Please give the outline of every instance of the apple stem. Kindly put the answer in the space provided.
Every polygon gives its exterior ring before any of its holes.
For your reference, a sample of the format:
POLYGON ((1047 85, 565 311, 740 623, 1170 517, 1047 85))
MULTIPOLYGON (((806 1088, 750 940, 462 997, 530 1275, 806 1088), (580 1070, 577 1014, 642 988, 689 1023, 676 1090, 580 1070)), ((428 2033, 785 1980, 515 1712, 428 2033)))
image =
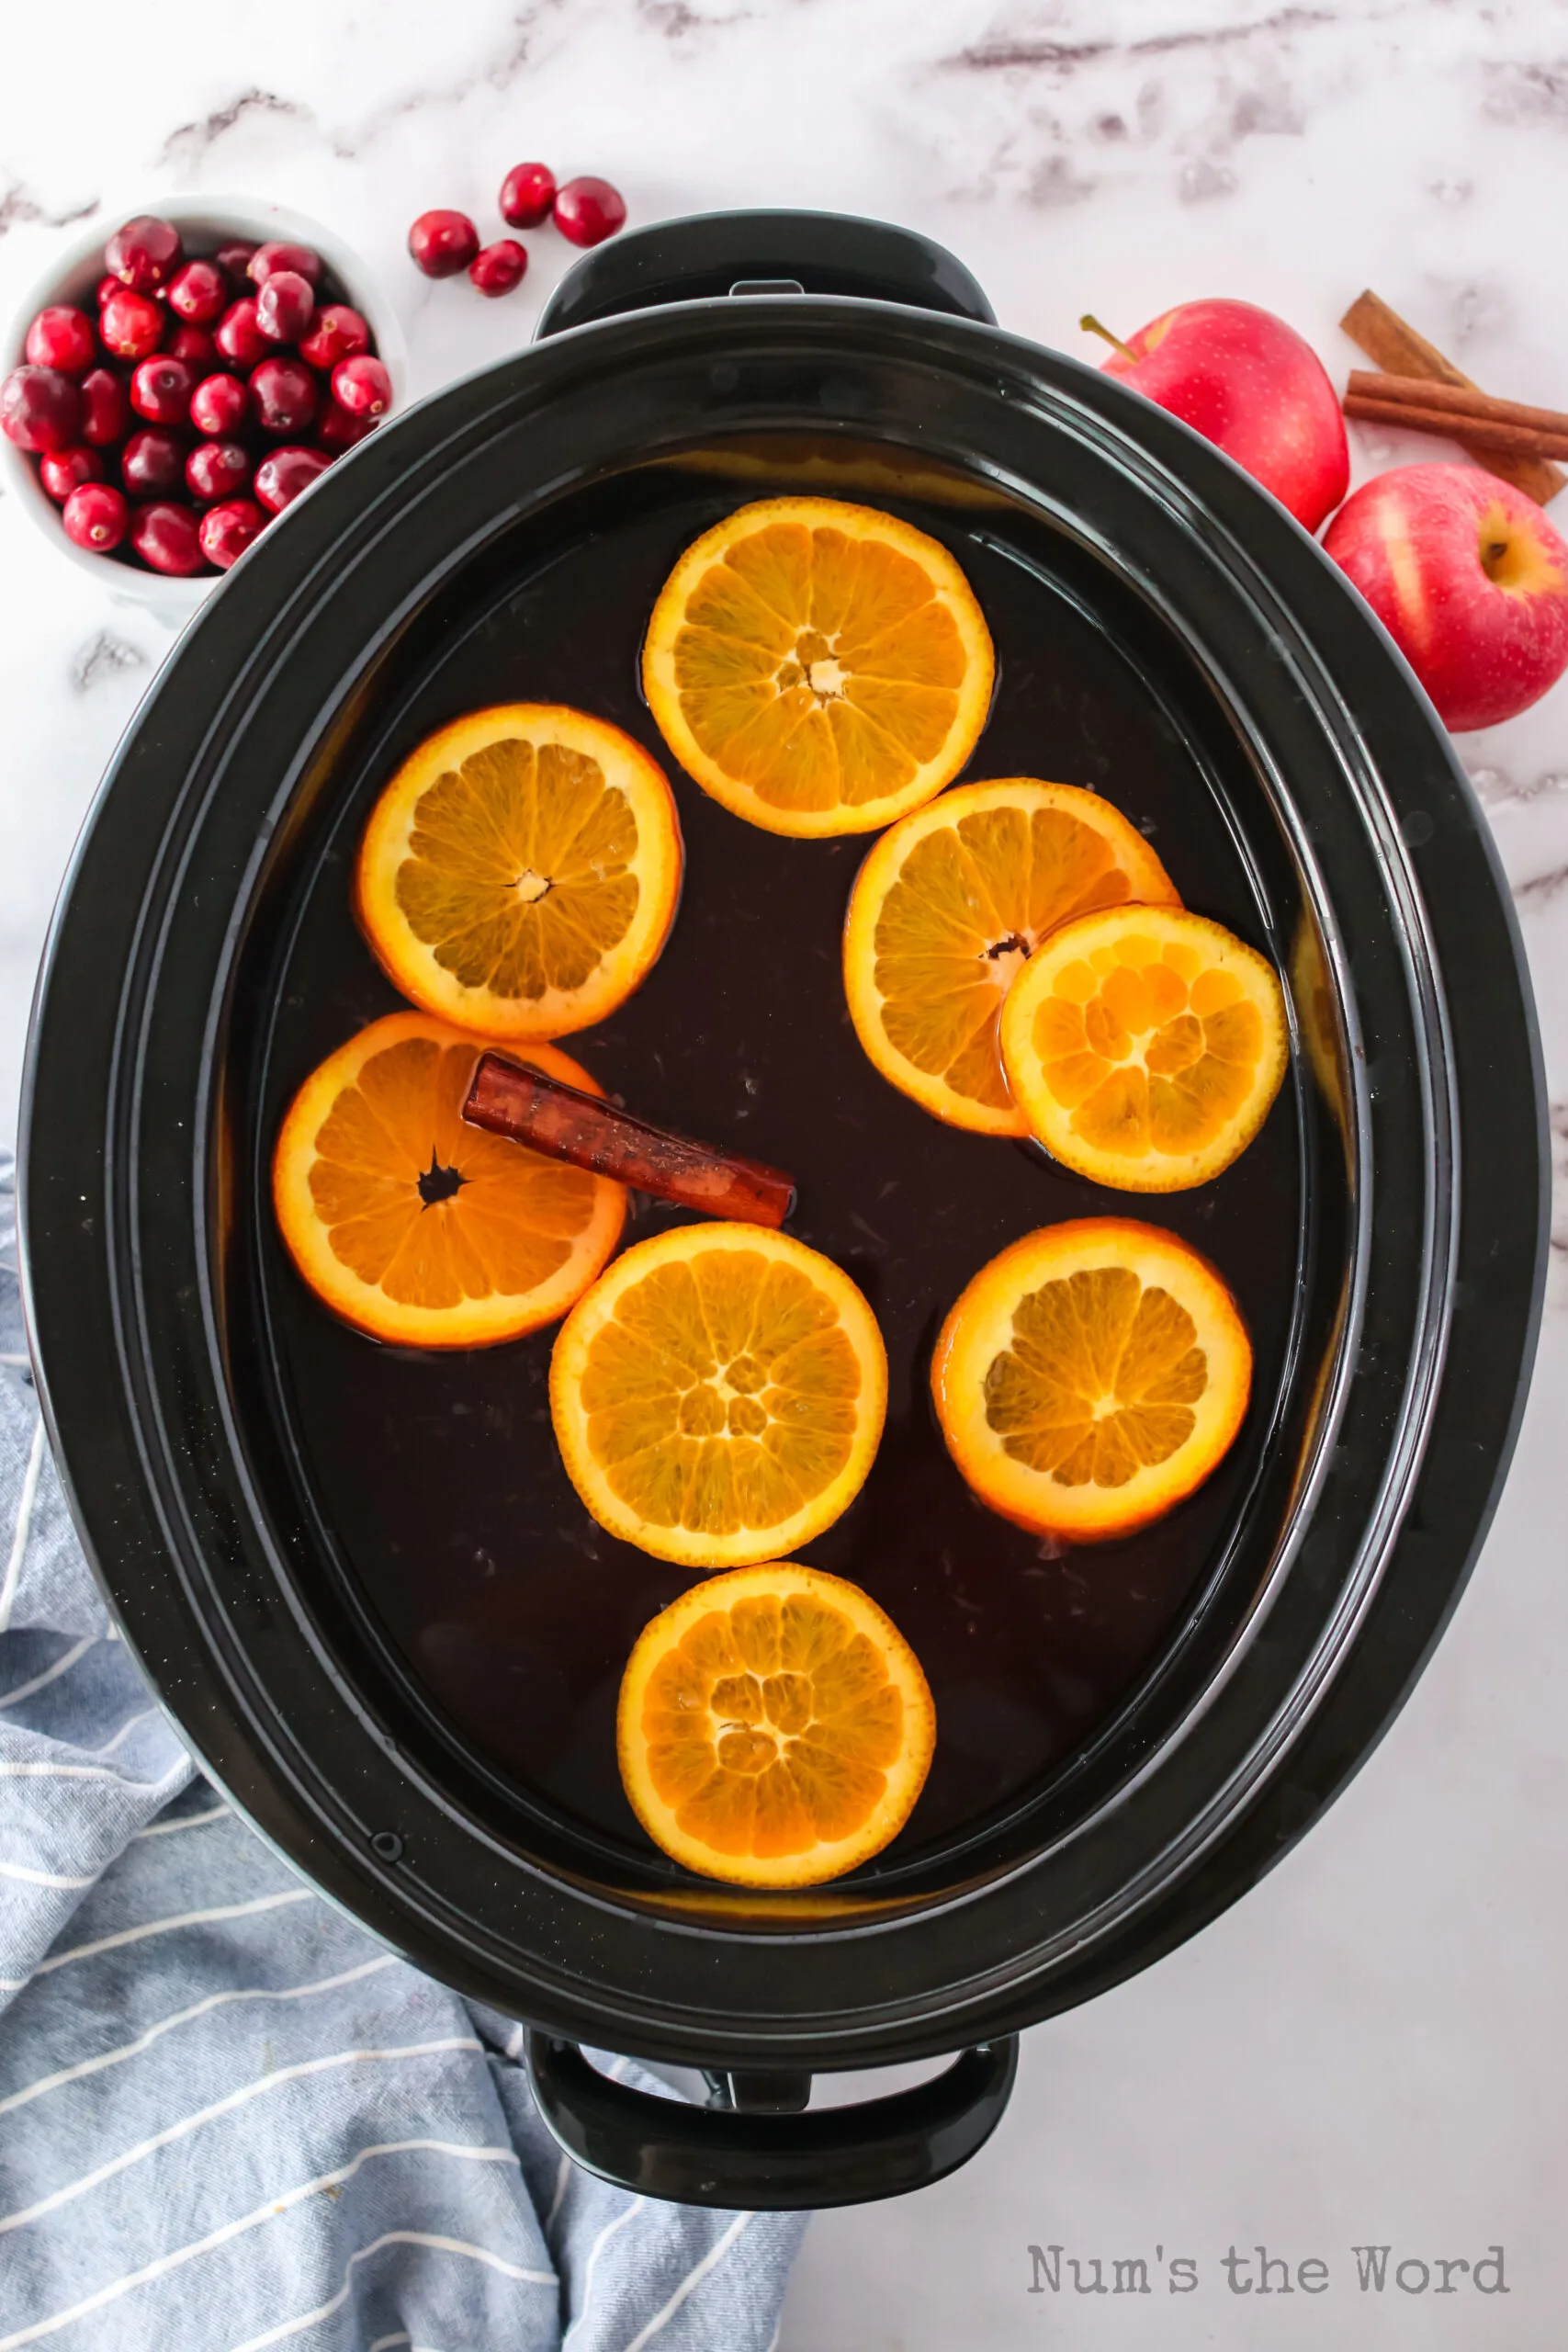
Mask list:
POLYGON ((1100 336, 1134 365, 1139 364, 1139 356, 1092 314, 1085 313, 1079 320, 1080 328, 1100 336))

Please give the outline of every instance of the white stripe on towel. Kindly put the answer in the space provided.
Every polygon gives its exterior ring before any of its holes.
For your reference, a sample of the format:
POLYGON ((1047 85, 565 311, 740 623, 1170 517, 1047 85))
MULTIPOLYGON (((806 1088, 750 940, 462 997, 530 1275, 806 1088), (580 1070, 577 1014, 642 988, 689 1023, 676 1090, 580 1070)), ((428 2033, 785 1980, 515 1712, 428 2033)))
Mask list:
POLYGON ((754 2214, 749 2211, 736 2213, 728 2227, 687 2275, 663 2306, 626 2346, 625 2352, 639 2352, 676 2312, 701 2281, 722 2258, 754 2218, 754 2214))
POLYGON ((558 2282, 553 2273, 533 2271, 512 2264, 487 2249, 447 2236, 406 2230, 389 2231, 349 2257, 343 2285, 335 2295, 322 2304, 291 2321, 284 2323, 233 2347, 233 2352, 265 2352, 265 2348, 332 2315, 344 2305, 353 2290, 355 2267, 390 2244, 405 2244, 459 2254, 479 2261, 506 2277, 524 2283, 556 2286, 558 2282))
POLYGON ((8 1628, 28 1543, 46 1446, 46 1432, 41 1411, 36 1426, 24 1475, 14 1535, 4 1578, 0 1582, 0 1634, 8 1628))
POLYGON ((82 1638, 69 1649, 51 1667, 28 1681, 0 1696, 0 1711, 9 1708, 51 1684, 72 1668, 88 1649, 96 1645, 97 1635, 88 1635, 82 1638))
MULTIPOLYGON (((480 2162, 518 2164, 516 2150, 415 2139, 367 2146, 347 2164, 283 2193, 198 2240, 158 2257, 139 2269, 107 2284, 76 2304, 0 2339, 0 2352, 14 2352, 103 2307, 138 2287, 152 2281, 283 2213, 306 2199, 348 2181, 369 2158, 411 2153, 439 2154, 480 2162)), ((540 2283, 558 2284, 552 2274, 518 2273, 540 2283)))

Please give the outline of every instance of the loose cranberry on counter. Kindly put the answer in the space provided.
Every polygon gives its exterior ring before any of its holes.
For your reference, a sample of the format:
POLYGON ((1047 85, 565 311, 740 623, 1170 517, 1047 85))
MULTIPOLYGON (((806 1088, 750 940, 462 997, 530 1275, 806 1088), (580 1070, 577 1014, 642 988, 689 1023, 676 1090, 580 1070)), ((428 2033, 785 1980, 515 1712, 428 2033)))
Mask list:
POLYGON ((309 330, 314 309, 314 293, 310 281, 294 270, 275 270, 261 284, 255 300, 258 331, 271 342, 293 344, 309 330))
MULTIPOLYGON (((265 431, 278 435, 301 433, 309 429, 317 410, 317 384, 309 368, 296 359, 276 356, 264 359, 249 376, 252 412, 265 431)), ((343 363, 348 367, 362 364, 357 361, 343 363)))
POLYGON ((494 298, 508 293, 520 283, 527 268, 527 254, 522 244, 513 239, 502 239, 483 248, 469 266, 468 274, 471 281, 481 294, 494 298))
POLYGON ((304 277, 312 287, 319 282, 322 268, 321 257, 311 249, 299 244, 284 241, 269 241, 254 249, 247 266, 247 275, 258 286, 278 272, 295 273, 304 277))
POLYGON ((170 281, 167 299, 171 310, 189 324, 200 327, 215 324, 231 300, 231 283, 225 271, 213 260, 201 258, 186 262, 170 281))
POLYGON ((206 560, 200 544, 198 520, 190 508, 162 501, 138 506, 132 511, 130 537, 133 548, 152 569, 166 575, 191 577, 202 570, 206 560))
POLYGON ((198 378, 210 370, 218 356, 214 339, 205 329, 181 323, 168 337, 164 348, 169 356, 189 366, 198 378))
POLYGON ((244 368, 254 367, 270 348, 267 340, 259 331, 254 298, 245 297, 236 300, 224 313, 213 333, 219 352, 233 364, 244 368))
POLYGON ((380 360, 366 353, 343 361, 333 369, 331 383, 333 396, 337 404, 352 415, 377 419, 386 413, 392 401, 392 386, 389 371, 380 360))
POLYGON ((165 328, 165 312, 143 294, 120 288, 104 303, 99 321, 99 335, 106 348, 116 357, 137 362, 158 349, 165 328))
POLYGON ((108 241, 104 254, 106 269, 135 292, 147 293, 169 282, 179 265, 183 249, 178 231, 167 221, 152 216, 140 216, 124 224, 108 241))
POLYGON ((222 438, 233 433, 249 414, 249 395, 243 383, 234 376, 219 372, 207 378, 197 385, 190 401, 190 421, 197 430, 209 437, 222 438))
POLYGON ((199 444, 186 458, 185 470, 186 482, 192 495, 204 504, 230 498, 246 488, 253 466, 249 451, 239 442, 209 439, 199 444))
POLYGON ((99 367, 91 370, 82 380, 80 388, 82 402, 81 434, 84 441, 96 447, 107 447, 122 439, 130 426, 130 410, 125 383, 108 368, 99 367))
POLYGON ((73 447, 81 437, 82 398, 80 389, 71 378, 56 370, 35 365, 24 365, 13 370, 0 385, 0 427, 17 447, 37 454, 57 452, 73 447))
POLYGON ((62 505, 75 490, 84 484, 103 481, 104 461, 94 449, 79 446, 63 451, 46 454, 39 460, 39 479, 48 495, 62 505))
POLYGON ((358 311, 345 304, 330 304, 316 311, 308 333, 299 344, 299 356, 312 367, 329 373, 340 361, 368 350, 371 338, 368 324, 358 311))
POLYGON ((100 312, 105 304, 116 294, 122 290, 119 280, 109 273, 100 278, 95 290, 95 302, 100 312))
POLYGON ((131 375, 130 397, 132 409, 152 424, 177 425, 186 423, 197 378, 188 364, 166 353, 140 362, 131 375))
POLYGON ((466 270, 479 250, 479 239, 473 222, 461 211, 437 209, 425 212, 417 218, 409 231, 408 249, 417 266, 428 277, 438 279, 453 276, 466 270))
POLYGON ((253 499, 239 497, 211 507, 200 521, 199 544, 206 560, 223 571, 231 567, 266 526, 268 516, 253 499))
POLYGON ((557 187, 554 173, 543 164, 526 163, 515 166, 505 177, 500 192, 499 208, 505 223, 513 228, 527 229, 538 226, 548 217, 556 198, 557 187))
POLYGON ((627 209, 619 193, 608 182, 592 175, 573 179, 558 189, 554 203, 554 222, 570 242, 582 247, 593 246, 617 232, 625 223, 627 209))
POLYGON ((220 246, 213 258, 217 266, 232 280, 243 279, 247 276, 249 264, 256 250, 254 243, 243 241, 230 241, 220 246))
POLYGON ((331 457, 317 449, 294 447, 274 450, 257 466, 254 486, 255 497, 270 514, 277 514, 329 468, 331 457))
POLYGON ((29 363, 71 376, 79 376, 92 366, 97 353, 97 337, 92 322, 84 311, 71 305, 52 305, 40 311, 28 326, 25 345, 25 359, 29 363))
POLYGON ((96 553, 107 554, 123 540, 130 522, 130 508, 122 492, 107 484, 93 482, 76 489, 65 502, 62 519, 66 533, 74 544, 96 553))
POLYGON ((378 420, 369 416, 353 416, 334 401, 330 401, 319 419, 315 430, 315 438, 321 447, 335 454, 354 446, 374 430, 378 420))
POLYGON ((183 435, 164 426, 147 426, 132 434, 121 451, 120 469, 125 488, 133 495, 146 498, 183 488, 186 440, 183 435))

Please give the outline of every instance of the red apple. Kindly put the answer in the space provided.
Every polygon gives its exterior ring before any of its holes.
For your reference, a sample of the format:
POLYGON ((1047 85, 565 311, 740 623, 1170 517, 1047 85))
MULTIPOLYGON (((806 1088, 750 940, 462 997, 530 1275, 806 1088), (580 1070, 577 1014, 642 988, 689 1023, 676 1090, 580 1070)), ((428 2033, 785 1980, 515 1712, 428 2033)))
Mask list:
POLYGON ((1429 463, 1390 471, 1363 485, 1336 516, 1324 543, 1394 638, 1449 729, 1461 731, 1500 723, 1534 704, 1568 668, 1568 548, 1537 504, 1524 493, 1478 468, 1458 463, 1429 463))
POLYGON ((1348 447, 1337 397, 1315 353, 1292 327, 1264 310, 1239 300, 1206 300, 1178 306, 1138 331, 1125 346, 1133 357, 1115 352, 1104 367, 1211 440, 1274 494, 1308 530, 1314 531, 1345 496, 1348 481, 1348 447))

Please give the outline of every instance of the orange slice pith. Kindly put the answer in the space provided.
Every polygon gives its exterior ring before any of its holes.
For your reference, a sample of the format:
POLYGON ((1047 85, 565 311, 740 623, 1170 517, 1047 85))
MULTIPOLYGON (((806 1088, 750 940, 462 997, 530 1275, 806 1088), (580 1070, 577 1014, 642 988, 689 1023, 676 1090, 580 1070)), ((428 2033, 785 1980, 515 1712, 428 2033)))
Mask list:
POLYGON ((698 539, 677 563, 654 606, 643 649, 643 680, 649 707, 672 753, 700 786, 731 810, 767 830, 800 837, 878 830, 936 793, 960 771, 987 716, 994 674, 994 650, 980 607, 954 558, 927 535, 879 510, 823 498, 780 498, 744 506, 698 539))
POLYGON ((1136 906, 1087 916, 1053 933, 1027 963, 1010 993, 1001 1020, 1001 1048, 1011 1091, 1033 1134, 1058 1160, 1108 1187, 1144 1192, 1175 1191, 1207 1182, 1233 1161, 1258 1133, 1281 1083, 1288 1056, 1288 1033, 1281 985, 1268 960, 1216 923, 1183 909, 1136 906))
MULTIPOLYGON (((327 1058, 300 1088, 280 1130, 273 1161, 274 1202, 283 1237, 303 1278, 323 1303, 354 1326, 384 1341, 429 1349, 479 1347, 516 1338, 561 1316, 601 1271, 619 1238, 626 1204, 624 1186, 551 1160, 464 1124, 459 1114, 482 1043, 423 1012, 402 1012, 377 1021, 327 1058)), ((541 1045, 523 1056, 549 1076, 597 1095, 603 1089, 568 1056, 541 1045)))
POLYGON ((617 1719, 618 1757, 627 1796, 649 1835, 672 1858, 704 1875, 761 1887, 808 1886, 842 1874, 878 1853, 906 1823, 923 1784, 934 1747, 935 1718, 929 1687, 914 1654, 890 1620, 859 1587, 787 1561, 737 1570, 695 1587, 647 1625, 633 1650, 622 1681, 617 1719))
POLYGON ((432 735, 403 764, 375 805, 361 847, 355 877, 355 913, 374 952, 397 988, 423 1009, 492 1040, 551 1039, 605 1019, 637 987, 663 948, 679 900, 683 853, 672 794, 657 764, 620 729, 567 707, 520 703, 477 711, 432 735))
POLYGON ((1252 1347, 1228 1287, 1206 1260, 1169 1232, 1128 1219, 1084 1219, 1041 1229, 1006 1249, 973 1279, 947 1317, 932 1360, 932 1393, 948 1449, 972 1489, 998 1514, 1033 1531, 1084 1544, 1124 1535, 1168 1511, 1205 1480, 1229 1448, 1244 1417, 1250 1387, 1252 1347))
POLYGON ((886 1397, 886 1356, 874 1317, 856 1286, 829 1261, 780 1232, 738 1223, 680 1227, 629 1249, 575 1308, 555 1341, 549 1385, 553 1423, 566 1468, 588 1510, 609 1532, 659 1557, 716 1569, 767 1559, 815 1536, 839 1517, 862 1487, 879 1444, 886 1397))
POLYGON ((1023 1136, 1029 1125, 1010 1094, 997 1034, 1004 996, 1028 954, 1055 925, 1093 909, 1134 899, 1180 904, 1158 857, 1127 820, 1100 796, 1076 786, 1015 778, 957 787, 907 818, 873 847, 854 884, 845 929, 844 970, 849 1010, 863 1048, 882 1075, 946 1123, 993 1136, 1023 1136))

